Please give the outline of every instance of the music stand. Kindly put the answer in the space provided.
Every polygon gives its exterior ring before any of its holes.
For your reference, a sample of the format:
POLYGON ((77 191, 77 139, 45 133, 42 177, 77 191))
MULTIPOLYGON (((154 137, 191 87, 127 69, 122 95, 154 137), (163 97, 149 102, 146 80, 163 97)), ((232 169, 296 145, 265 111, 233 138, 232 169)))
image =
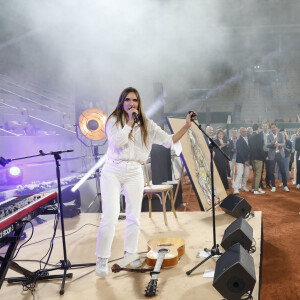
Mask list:
MULTIPOLYGON (((212 204, 212 208, 213 230, 213 245, 210 251, 206 248, 203 250, 210 253, 210 255, 203 260, 198 264, 190 270, 185 273, 189 275, 196 269, 205 262, 211 258, 216 255, 221 255, 221 253, 219 250, 219 246, 216 242, 215 213, 215 203, 214 196, 215 198, 214 189, 214 176, 213 172, 214 168, 213 163, 213 148, 215 148, 223 154, 226 159, 230 160, 230 159, 220 148, 214 141, 211 137, 210 138, 202 128, 201 125, 196 123, 195 120, 192 120, 194 123, 202 132, 208 139, 209 143, 210 155, 210 162, 211 184, 211 188, 212 204)), ((192 118, 197 115, 193 114, 192 118)))
MULTIPOLYGON (((9 262, 14 264, 13 265, 14 270, 24 275, 24 277, 7 278, 8 283, 24 282, 28 282, 37 280, 44 280, 62 278, 60 293, 62 296, 64 293, 65 282, 66 278, 72 278, 73 274, 71 273, 67 273, 67 270, 73 267, 86 267, 95 265, 95 263, 70 265, 71 264, 67 257, 66 244, 65 240, 64 217, 63 206, 61 189, 60 172, 60 166, 59 161, 62 153, 71 152, 75 150, 56 151, 45 153, 41 150, 40 150, 38 155, 34 155, 30 156, 17 158, 13 159, 5 159, 2 157, 0 157, 0 164, 4 166, 12 161, 30 158, 40 156, 53 155, 55 159, 56 163, 56 171, 58 190, 58 203, 59 205, 58 216, 60 215, 63 249, 63 260, 60 260, 61 265, 58 267, 50 269, 49 270, 45 269, 43 273, 39 276, 39 271, 31 272, 21 267, 14 262, 9 262), (58 270, 63 268, 64 272, 62 275, 48 275, 48 271, 58 270)), ((17 243, 14 243, 12 249, 9 259, 11 259, 15 250, 17 246, 17 243)), ((4 278, 7 272, 9 265, 7 261, 2 277, 4 278)), ((17 233, 19 238, 24 229, 25 225, 17 233)))

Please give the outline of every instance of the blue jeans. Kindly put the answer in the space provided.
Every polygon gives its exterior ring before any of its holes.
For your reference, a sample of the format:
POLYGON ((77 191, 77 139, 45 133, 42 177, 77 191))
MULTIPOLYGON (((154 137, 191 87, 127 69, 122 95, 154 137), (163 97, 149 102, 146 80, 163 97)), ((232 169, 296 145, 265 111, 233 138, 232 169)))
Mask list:
POLYGON ((287 178, 284 165, 284 160, 281 155, 280 153, 276 153, 275 156, 274 160, 270 160, 270 174, 272 186, 275 187, 275 168, 276 162, 282 175, 282 178, 283 186, 287 186, 287 178))
MULTIPOLYGON (((289 162, 289 157, 285 157, 284 159, 284 163, 285 171, 287 179, 288 181, 290 178, 289 162)), ((279 167, 277 163, 276 170, 276 177, 277 179, 282 180, 282 175, 279 169, 279 167)))

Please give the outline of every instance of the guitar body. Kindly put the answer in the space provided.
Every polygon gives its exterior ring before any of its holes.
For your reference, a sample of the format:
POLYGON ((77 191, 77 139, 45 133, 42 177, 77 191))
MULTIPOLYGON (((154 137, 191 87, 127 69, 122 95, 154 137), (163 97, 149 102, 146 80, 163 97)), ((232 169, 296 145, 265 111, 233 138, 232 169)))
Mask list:
POLYGON ((159 238, 157 239, 153 239, 149 241, 148 242, 148 248, 149 252, 147 253, 146 260, 147 265, 154 267, 158 258, 160 250, 165 249, 169 250, 168 251, 164 256, 163 262, 161 267, 164 268, 168 268, 173 267, 177 264, 179 259, 185 252, 185 243, 183 239, 177 238, 159 238))

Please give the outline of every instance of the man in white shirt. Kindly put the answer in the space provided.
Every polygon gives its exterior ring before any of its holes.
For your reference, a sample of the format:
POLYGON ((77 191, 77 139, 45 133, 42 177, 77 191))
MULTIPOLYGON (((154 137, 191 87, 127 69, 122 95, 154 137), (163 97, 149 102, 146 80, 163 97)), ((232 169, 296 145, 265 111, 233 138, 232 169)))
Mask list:
POLYGON ((247 131, 245 127, 241 127, 240 130, 240 136, 237 141, 236 144, 236 155, 237 173, 235 181, 233 183, 234 194, 239 194, 239 188, 241 187, 242 191, 249 192, 249 190, 246 186, 248 180, 250 168, 249 159, 249 148, 248 144, 247 131))

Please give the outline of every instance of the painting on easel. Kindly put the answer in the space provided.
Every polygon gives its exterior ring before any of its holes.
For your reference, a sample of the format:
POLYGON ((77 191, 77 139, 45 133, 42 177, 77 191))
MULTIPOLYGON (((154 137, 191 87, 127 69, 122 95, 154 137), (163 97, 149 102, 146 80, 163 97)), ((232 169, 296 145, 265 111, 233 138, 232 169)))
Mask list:
MULTIPOLYGON (((193 122, 191 127, 181 140, 182 148, 181 158, 192 184, 201 209, 205 211, 209 210, 212 206, 211 191, 210 162, 210 152, 205 140, 203 134, 193 122)), ((227 195, 217 169, 214 164, 215 205, 227 196, 227 195)), ((185 119, 167 117, 168 124, 172 133, 177 132, 185 124, 185 119)))

